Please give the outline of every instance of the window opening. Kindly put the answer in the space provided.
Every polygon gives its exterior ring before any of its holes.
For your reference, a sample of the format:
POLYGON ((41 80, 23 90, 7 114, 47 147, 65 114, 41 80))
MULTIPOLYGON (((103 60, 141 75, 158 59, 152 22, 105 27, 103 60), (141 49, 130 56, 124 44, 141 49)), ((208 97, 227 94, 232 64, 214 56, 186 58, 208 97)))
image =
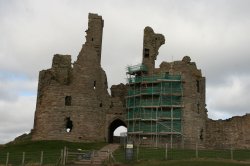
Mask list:
POLYGON ((66 120, 66 132, 71 132, 73 128, 73 121, 69 118, 71 117, 67 117, 66 120))
POLYGON ((200 92, 200 82, 201 81, 197 80, 196 81, 197 92, 200 92))
POLYGON ((65 99, 65 106, 71 106, 71 102, 72 98, 71 96, 66 96, 65 99))
POLYGON ((113 108, 113 102, 111 100, 110 108, 113 108))
POLYGON ((198 102, 197 107, 197 112, 200 113, 200 104, 198 102))
POLYGON ((149 56, 149 49, 145 48, 144 51, 144 58, 148 58, 149 56))
POLYGON ((201 129, 200 132, 200 140, 203 140, 203 129, 201 129))
POLYGON ((96 87, 96 81, 94 81, 94 87, 93 87, 95 91, 96 87))

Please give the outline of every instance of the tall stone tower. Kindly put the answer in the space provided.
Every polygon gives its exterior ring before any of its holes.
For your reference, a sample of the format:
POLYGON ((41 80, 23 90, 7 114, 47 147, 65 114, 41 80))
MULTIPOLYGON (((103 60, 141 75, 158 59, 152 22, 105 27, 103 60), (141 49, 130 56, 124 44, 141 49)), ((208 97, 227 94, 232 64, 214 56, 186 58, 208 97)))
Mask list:
POLYGON ((86 37, 86 41, 85 45, 92 45, 95 49, 97 53, 99 63, 99 65, 101 61, 101 57, 102 41, 102 36, 104 24, 104 22, 100 16, 96 15, 89 15, 88 29, 86 31, 87 35, 86 37))
POLYGON ((163 35, 162 34, 158 34, 154 33, 153 29, 150 27, 145 27, 144 31, 143 46, 143 53, 142 62, 148 69, 149 74, 152 74, 155 67, 155 61, 157 57, 160 46, 164 44, 165 43, 165 39, 163 35))
POLYGON ((162 62, 159 68, 155 68, 155 61, 157 57, 160 46, 165 43, 165 39, 163 35, 154 33, 153 29, 147 26, 144 30, 143 51, 143 59, 141 64, 134 66, 129 66, 127 71, 129 88, 127 98, 127 113, 128 139, 132 140, 137 143, 152 146, 158 146, 168 143, 172 146, 191 145, 196 143, 205 144, 205 132, 206 128, 205 124, 207 117, 205 98, 205 77, 202 76, 201 70, 197 69, 196 64, 191 61, 190 57, 185 56, 181 61, 167 62, 162 62))
POLYGON ((89 14, 88 28, 86 31, 86 41, 79 54, 76 61, 72 64, 70 55, 62 55, 56 54, 53 59, 52 66, 50 69, 40 71, 39 76, 38 94, 35 114, 34 127, 32 133, 32 140, 54 140, 83 141, 99 141, 112 140, 112 132, 120 125, 126 125, 122 119, 123 106, 122 101, 113 94, 111 98, 107 90, 108 89, 106 74, 101 65, 102 34, 104 22, 101 16, 94 14, 89 14))

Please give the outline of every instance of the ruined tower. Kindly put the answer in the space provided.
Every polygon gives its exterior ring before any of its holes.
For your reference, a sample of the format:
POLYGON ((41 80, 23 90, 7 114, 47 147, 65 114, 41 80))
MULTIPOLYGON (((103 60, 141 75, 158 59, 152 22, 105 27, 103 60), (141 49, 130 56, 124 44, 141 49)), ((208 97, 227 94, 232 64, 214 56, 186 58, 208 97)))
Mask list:
POLYGON ((165 39, 163 35, 162 34, 158 34, 154 33, 153 29, 151 27, 147 27, 144 29, 143 46, 143 53, 142 62, 147 68, 148 69, 148 73, 152 73, 155 67, 155 61, 159 52, 158 51, 161 45, 162 45, 165 43, 165 39))
POLYGON ((205 138, 205 123, 207 118, 207 114, 205 106, 205 78, 201 75, 201 70, 197 69, 196 64, 191 61, 190 57, 184 57, 182 61, 166 62, 162 62, 159 68, 155 68, 155 61, 157 57, 160 46, 165 43, 165 37, 161 34, 155 34, 152 28, 146 27, 144 30, 143 53, 143 58, 142 63, 134 66, 129 66, 127 69, 129 89, 127 98, 127 112, 128 138, 135 142, 151 146, 158 146, 162 144, 168 143, 172 146, 180 146, 186 144, 192 144, 199 143, 204 144, 205 138))
POLYGON ((123 119, 124 110, 122 102, 120 98, 114 95, 110 96, 107 90, 108 89, 106 74, 101 65, 102 34, 104 22, 101 16, 94 14, 89 14, 88 28, 86 31, 86 41, 79 54, 76 61, 72 64, 70 55, 54 55, 51 69, 44 70, 40 71, 39 76, 38 95, 35 115, 34 126, 32 133, 32 140, 56 140, 56 139, 72 141, 112 141, 113 133, 117 126, 121 125, 125 126, 126 125, 123 119))
POLYGON ((86 41, 85 45, 92 45, 95 49, 97 53, 98 61, 99 65, 101 61, 102 39, 103 33, 104 22, 102 18, 97 15, 89 15, 88 28, 86 31, 87 35, 86 37, 86 41))

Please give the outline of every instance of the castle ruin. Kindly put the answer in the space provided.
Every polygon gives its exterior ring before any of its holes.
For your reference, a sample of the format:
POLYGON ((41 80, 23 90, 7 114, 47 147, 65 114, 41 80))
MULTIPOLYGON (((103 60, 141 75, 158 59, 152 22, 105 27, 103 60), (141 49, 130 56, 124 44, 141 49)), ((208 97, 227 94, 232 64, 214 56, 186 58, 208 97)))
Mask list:
POLYGON ((215 121, 208 119, 207 115, 205 93, 205 78, 196 66, 195 62, 191 62, 190 57, 186 56, 181 61, 167 62, 162 62, 159 68, 155 68, 155 61, 157 57, 160 46, 165 43, 165 37, 161 34, 156 34, 151 27, 146 27, 144 31, 142 63, 134 66, 127 67, 128 84, 113 85, 111 88, 111 96, 108 92, 108 85, 105 71, 101 67, 102 36, 104 24, 102 17, 96 14, 89 14, 89 19, 85 45, 84 43, 76 61, 72 64, 70 55, 54 55, 51 68, 49 69, 40 71, 39 78, 37 100, 32 137, 33 140, 59 140, 93 142, 94 141, 100 141, 113 142, 113 133, 116 128, 120 126, 124 126, 128 128, 128 139, 133 141, 138 144, 153 146, 160 146, 167 143, 171 143, 171 146, 180 146, 184 144, 190 145, 197 143, 205 147, 217 148, 221 146, 228 147, 232 146, 242 148, 250 148, 250 115, 246 115, 242 117, 233 117, 232 119, 215 121))
POLYGON ((33 140, 53 140, 82 141, 107 141, 112 142, 112 137, 108 134, 113 132, 118 126, 122 125, 126 126, 124 116, 125 112, 125 108, 120 98, 117 94, 118 92, 114 86, 111 90, 112 98, 106 89, 108 88, 106 74, 101 65, 102 36, 104 23, 102 17, 95 14, 89 14, 89 18, 86 41, 81 50, 76 61, 72 64, 70 55, 54 55, 51 69, 39 71, 39 79, 37 101, 34 124, 34 128, 32 132, 32 136, 33 140))

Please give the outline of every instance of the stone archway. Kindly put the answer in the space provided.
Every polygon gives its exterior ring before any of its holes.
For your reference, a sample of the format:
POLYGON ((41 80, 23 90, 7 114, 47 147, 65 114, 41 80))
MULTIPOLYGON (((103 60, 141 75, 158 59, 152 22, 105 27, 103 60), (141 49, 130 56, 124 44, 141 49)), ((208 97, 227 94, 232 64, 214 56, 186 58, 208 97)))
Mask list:
POLYGON ((108 141, 109 143, 113 143, 113 134, 116 128, 119 128, 117 127, 122 126, 127 127, 126 123, 120 119, 116 119, 114 120, 110 123, 110 124, 108 128, 108 141))

